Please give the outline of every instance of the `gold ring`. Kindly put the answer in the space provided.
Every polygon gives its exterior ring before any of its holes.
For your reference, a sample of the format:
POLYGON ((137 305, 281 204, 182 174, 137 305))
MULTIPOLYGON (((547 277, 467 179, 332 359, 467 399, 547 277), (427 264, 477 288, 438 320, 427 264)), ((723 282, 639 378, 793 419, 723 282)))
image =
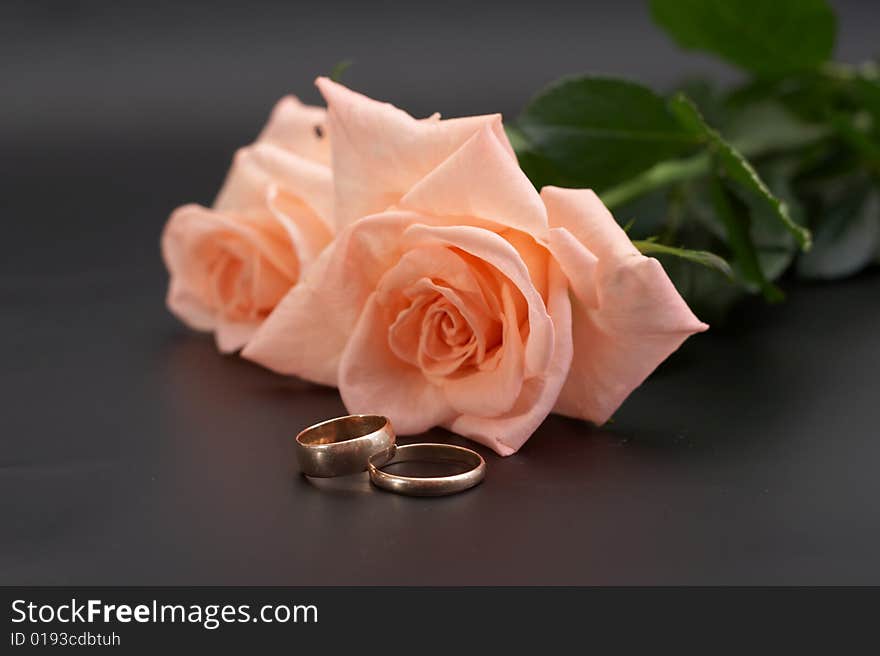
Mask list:
POLYGON ((375 485, 386 490, 401 494, 415 496, 439 496, 452 494, 466 490, 479 484, 485 477, 486 465, 484 459, 476 452, 466 448, 452 445, 431 443, 419 443, 395 447, 390 458, 379 455, 371 457, 368 462, 370 478, 375 485), (384 466, 411 461, 436 462, 449 462, 468 466, 469 469, 461 473, 448 476, 430 477, 411 477, 392 474, 382 470, 384 466))
POLYGON ((350 415, 325 421, 306 428, 296 436, 296 447, 297 457, 302 473, 308 476, 325 478, 361 472, 367 470, 370 457, 375 457, 377 462, 383 462, 393 456, 396 439, 392 424, 387 417, 375 415, 350 415))

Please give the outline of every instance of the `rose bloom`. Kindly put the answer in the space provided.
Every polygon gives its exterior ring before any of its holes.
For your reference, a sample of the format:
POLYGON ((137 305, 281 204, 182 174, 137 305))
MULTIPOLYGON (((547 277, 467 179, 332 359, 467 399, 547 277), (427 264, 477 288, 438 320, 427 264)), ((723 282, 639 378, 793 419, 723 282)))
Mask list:
POLYGON ((161 240, 163 258, 171 275, 166 304, 177 317, 195 330, 214 331, 218 349, 227 353, 241 348, 332 238, 332 180, 329 166, 330 152, 325 109, 306 106, 293 97, 285 97, 275 106, 269 121, 255 143, 238 151, 224 185, 211 209, 192 204, 174 210, 165 228, 161 240))
POLYGON ((317 82, 328 102, 340 234, 252 338, 242 355, 277 371, 336 386, 350 412, 387 414, 400 434, 420 433, 438 424, 490 447, 503 456, 516 452, 551 411, 603 424, 654 368, 692 334, 708 328, 692 314, 656 260, 642 256, 593 192, 548 187, 538 194, 518 166, 497 115, 467 119, 468 130, 455 121, 418 121, 390 105, 375 102, 326 80, 317 82))

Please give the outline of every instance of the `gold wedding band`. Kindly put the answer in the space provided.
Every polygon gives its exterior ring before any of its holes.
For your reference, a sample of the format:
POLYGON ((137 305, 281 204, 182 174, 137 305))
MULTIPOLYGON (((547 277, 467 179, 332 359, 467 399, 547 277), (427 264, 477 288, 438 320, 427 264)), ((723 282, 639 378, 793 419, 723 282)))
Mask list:
POLYGON ((302 473, 308 476, 323 478, 358 473, 366 470, 372 457, 378 463, 383 463, 393 456, 396 439, 392 424, 387 417, 375 415, 350 415, 321 422, 307 428, 296 436, 296 447, 297 457, 302 473))
POLYGON ((466 448, 452 445, 432 443, 420 443, 400 446, 393 449, 390 459, 383 453, 369 458, 368 464, 371 481, 378 487, 400 494, 415 496, 439 496, 452 494, 466 490, 479 484, 485 477, 486 465, 484 459, 476 452, 466 448), (414 477, 397 475, 383 471, 382 467, 398 463, 413 461, 454 463, 470 467, 467 471, 449 476, 429 477, 414 477))

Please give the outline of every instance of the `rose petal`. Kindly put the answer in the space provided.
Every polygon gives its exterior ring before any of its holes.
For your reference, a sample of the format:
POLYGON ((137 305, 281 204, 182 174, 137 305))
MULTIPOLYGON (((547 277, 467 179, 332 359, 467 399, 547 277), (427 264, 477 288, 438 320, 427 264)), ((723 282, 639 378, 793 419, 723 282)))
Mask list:
POLYGON ((328 122, 332 138, 333 165, 335 178, 336 224, 341 228, 361 217, 384 210, 393 205, 415 184, 459 148, 481 127, 489 125, 513 162, 517 160, 502 129, 499 115, 478 116, 441 121, 435 117, 424 120, 416 120, 405 112, 387 103, 381 103, 354 92, 326 78, 318 78, 316 83, 328 104, 328 122))
POLYGON ((598 282, 599 308, 587 307, 578 299, 573 310, 573 329, 576 355, 569 379, 562 391, 556 409, 560 413, 590 420, 598 424, 606 422, 629 394, 648 377, 650 373, 692 334, 706 330, 708 326, 697 320, 681 298, 657 260, 635 256, 614 270, 601 272, 598 282))
POLYGON ((290 240, 293 244, 298 257, 300 269, 305 270, 332 240, 334 235, 333 231, 307 206, 297 198, 286 193, 273 184, 268 188, 266 202, 269 210, 272 214, 285 229, 290 240))
POLYGON ((420 367, 419 353, 421 332, 427 307, 432 303, 432 299, 425 297, 413 300, 411 305, 400 311, 388 329, 389 347, 396 356, 403 361, 415 367, 420 367))
POLYGON ((349 227, 322 253, 295 287, 282 300, 253 337, 242 353, 244 357, 280 373, 298 376, 321 384, 336 385, 339 358, 369 297, 376 288, 383 274, 395 264, 400 257, 399 240, 406 227, 419 217, 412 214, 399 212, 367 217, 349 227))
MULTIPOLYGON (((244 303, 256 309, 273 304, 295 281, 298 274, 298 258, 282 225, 269 213, 232 217, 195 205, 186 205, 174 211, 166 224, 161 241, 163 257, 171 276, 167 301, 169 309, 185 323, 198 330, 217 330, 224 319, 222 315, 227 308, 225 299, 234 299, 233 304, 244 303), (241 301, 243 281, 238 277, 246 268, 251 274, 246 301, 241 301), (211 266, 220 258, 235 258, 221 271, 212 271, 211 266)), ((234 328, 217 337, 222 351, 235 350, 242 345, 239 328, 234 328)))
POLYGON ((582 303, 590 307, 595 307, 598 303, 596 285, 598 266, 598 258, 585 246, 580 242, 565 228, 553 228, 548 231, 549 247, 559 263, 563 271, 567 275, 572 292, 582 303))
POLYGON ((200 297, 191 290, 178 279, 172 279, 169 285, 166 301, 166 305, 172 313, 187 326, 198 331, 213 331, 216 324, 216 313, 200 299, 200 297))
POLYGON ((219 351, 223 353, 232 353, 242 348, 249 340, 259 326, 259 322, 235 322, 219 319, 215 331, 215 342, 219 351))
POLYGON ((401 435, 419 433, 450 420, 454 414, 440 388, 430 383, 417 368, 403 362, 391 350, 388 343, 388 323, 374 295, 367 303, 341 358, 339 369, 339 390, 348 412, 379 414, 389 417, 396 431, 401 435))
POLYGON ((498 234, 484 229, 471 226, 431 226, 416 224, 406 230, 402 240, 402 248, 414 248, 426 243, 445 244, 459 248, 494 267, 513 283, 527 303, 528 311, 527 319, 528 333, 525 345, 525 376, 531 376, 546 369, 553 352, 553 325, 542 298, 531 282, 529 271, 516 249, 498 234))
POLYGON ((294 281, 298 272, 298 263, 289 243, 284 227, 269 213, 251 215, 234 219, 224 214, 193 204, 189 204, 176 209, 170 217, 163 231, 161 242, 163 255, 168 269, 172 275, 186 280, 198 275, 203 263, 194 250, 207 243, 223 244, 227 248, 238 249, 243 255, 255 248, 274 266, 294 281))
MULTIPOLYGON (((407 250, 396 264, 383 275, 377 289, 384 304, 392 302, 388 294, 400 293, 425 278, 437 281, 446 286, 455 289, 458 293, 473 297, 475 301, 485 305, 487 300, 483 297, 483 289, 474 272, 458 253, 444 245, 427 243, 421 246, 407 250)), ((424 220, 422 217, 414 217, 414 224, 424 220)))
POLYGON ((590 191, 546 188, 542 191, 551 225, 563 227, 550 232, 550 246, 572 284, 576 298, 572 313, 574 357, 570 373, 555 408, 556 412, 601 423, 606 422, 627 396, 690 335, 709 328, 694 316, 676 290, 658 261, 641 255, 598 198, 590 191), (573 245, 574 237, 584 245, 582 250, 573 245))
POLYGON ((311 161, 326 165, 330 164, 330 139, 327 132, 326 109, 305 105, 293 96, 287 96, 277 102, 266 125, 256 141, 274 144, 290 152, 295 153, 311 161))
POLYGON ((488 343, 500 338, 497 328, 492 325, 498 312, 486 297, 483 282, 477 278, 478 274, 462 256, 446 246, 438 245, 426 245, 406 252, 397 264, 382 277, 377 289, 379 301, 386 306, 394 306, 393 311, 396 315, 404 306, 412 303, 412 297, 405 294, 404 290, 432 289, 436 294, 444 294, 458 309, 466 319, 476 338, 476 355, 480 360, 484 357, 488 343))
POLYGON ((520 394, 513 408, 505 414, 494 418, 462 415, 445 425, 448 429, 487 446, 503 456, 512 455, 525 443, 551 411, 569 372, 572 361, 571 308, 569 299, 567 281, 556 264, 550 260, 549 266, 547 307, 555 332, 554 350, 548 366, 541 374, 525 380, 520 394))
POLYGON ((518 319, 510 285, 503 285, 501 291, 504 313, 501 318, 503 325, 503 334, 497 368, 489 370, 477 370, 472 373, 443 379, 442 386, 449 403, 459 414, 480 417, 494 417, 509 412, 516 402, 523 386, 524 350, 518 319))
POLYGON ((440 379, 458 372, 469 359, 473 359, 477 348, 475 335, 455 305, 445 299, 435 302, 425 314, 419 337, 418 363, 423 373, 435 383, 440 379), (449 324, 457 326, 451 333, 447 328, 449 324))
MULTIPOLYGON (((425 277, 408 286, 405 293, 416 296, 411 306, 399 313, 389 330, 389 340, 392 351, 404 360, 412 364, 421 366, 423 372, 430 378, 449 374, 455 371, 464 359, 471 354, 481 361, 488 346, 493 346, 500 335, 496 334, 493 318, 488 315, 486 309, 474 294, 437 284, 425 277), (450 348, 448 356, 451 361, 426 364, 425 358, 430 357, 425 351, 424 316, 437 303, 436 298, 441 298, 468 327, 460 327, 461 332, 466 330, 472 338, 464 345, 459 346, 460 355, 456 356, 450 348)), ((423 261, 433 252, 444 249, 418 249, 406 255, 419 254, 423 261)), ((387 277, 383 282, 382 287, 386 285, 387 277)), ((377 299, 381 301, 381 292, 377 299)))
POLYGON ((407 192, 398 203, 400 208, 441 216, 477 217, 535 234, 542 234, 547 228, 546 211, 540 197, 515 160, 511 159, 490 126, 481 129, 456 151, 407 192))
POLYGON ((567 189, 550 186, 541 189, 540 195, 546 207, 550 226, 566 228, 580 243, 585 245, 601 262, 616 260, 626 255, 639 253, 625 232, 618 224, 609 211, 595 193, 588 189, 567 189))
POLYGON ((214 210, 226 212, 266 206, 269 187, 274 186, 302 200, 326 225, 325 232, 332 230, 333 195, 332 174, 330 168, 310 161, 270 143, 258 143, 238 149, 229 173, 214 203, 214 210))

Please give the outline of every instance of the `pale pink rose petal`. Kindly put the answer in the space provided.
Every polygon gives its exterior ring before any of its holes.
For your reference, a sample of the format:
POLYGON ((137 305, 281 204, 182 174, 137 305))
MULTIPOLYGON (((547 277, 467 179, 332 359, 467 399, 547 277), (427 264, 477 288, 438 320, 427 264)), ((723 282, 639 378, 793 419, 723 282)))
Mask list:
MULTIPOLYGON (((464 366, 473 366, 473 362, 478 362, 485 351, 487 343, 495 344, 495 340, 490 341, 488 334, 498 332, 489 318, 471 305, 452 289, 436 286, 439 292, 437 301, 429 305, 423 316, 423 324, 420 331, 416 362, 427 378, 436 384, 447 376, 453 375, 464 366)), ((393 334, 389 338, 393 347, 393 334)))
POLYGON ((538 237, 516 230, 504 230, 499 233, 513 246, 528 269, 530 279, 536 291, 544 298, 548 298, 548 278, 549 270, 547 261, 551 256, 546 241, 548 231, 544 230, 542 235, 538 237))
POLYGON ((596 282, 599 261, 592 251, 576 238, 565 228, 551 228, 548 232, 548 240, 550 249, 564 271, 571 273, 569 284, 573 294, 583 303, 590 307, 595 307, 598 303, 596 282))
POLYGON ((242 356, 277 372, 297 376, 322 384, 337 385, 339 358, 370 295, 375 290, 383 274, 397 262, 402 252, 395 247, 404 231, 417 217, 411 213, 395 212, 364 218, 343 231, 318 258, 296 286, 285 296, 242 352, 242 356))
POLYGON ((285 229, 271 214, 250 216, 234 219, 215 211, 192 203, 176 209, 169 218, 162 235, 162 252, 169 270, 173 273, 180 273, 184 279, 198 274, 203 264, 198 257, 193 257, 192 249, 209 242, 218 234, 228 234, 231 238, 226 243, 230 249, 256 249, 287 277, 294 278, 298 275, 298 264, 295 257, 291 258, 289 247, 280 237, 285 234, 285 229), (265 230, 258 229, 261 224, 265 230))
POLYGON ((515 160, 511 159, 490 124, 475 133, 466 143, 409 190, 399 201, 398 207, 439 216, 454 216, 485 219, 506 227, 515 228, 533 234, 542 234, 547 228, 547 214, 540 197, 515 160))
POLYGON ((171 279, 166 297, 166 304, 172 313, 187 326, 197 331, 212 331, 216 325, 216 313, 203 301, 201 296, 191 289, 179 279, 171 279))
POLYGON ((214 203, 216 211, 226 212, 266 205, 269 188, 273 186, 301 200, 320 220, 324 225, 322 232, 329 235, 332 229, 333 182, 331 168, 315 163, 270 143, 257 143, 239 149, 235 155, 231 169, 214 203))
POLYGON ((290 239, 294 246, 299 262, 301 271, 305 271, 332 240, 334 236, 334 231, 327 227, 326 223, 296 196, 287 193, 273 184, 267 190, 266 206, 271 213, 286 230, 290 239))
POLYGON ((482 289, 461 257, 447 248, 417 248, 405 254, 399 263, 384 276, 377 292, 377 300, 397 316, 389 329, 389 341, 392 349, 401 359, 421 367, 428 378, 447 375, 458 369, 454 361, 461 363, 470 356, 480 363, 485 359, 487 349, 496 344, 501 339, 501 322, 488 307, 482 289), (454 334, 467 338, 454 350, 444 341, 445 346, 430 341, 431 333, 424 334, 422 327, 429 314, 438 312, 441 305, 447 318, 455 325, 454 334), (437 264, 437 272, 430 272, 432 262, 437 264), (447 260, 457 261, 451 267, 447 260), (444 357, 440 362, 440 352, 444 357))
POLYGON ((328 103, 328 124, 332 137, 333 165, 335 178, 336 222, 340 228, 364 216, 382 211, 393 205, 415 184, 459 148, 480 128, 488 124, 512 160, 516 160, 502 127, 499 114, 444 120, 433 117, 419 121, 392 105, 374 100, 350 90, 326 78, 318 78, 316 83, 328 103))
POLYGON ((442 387, 451 406, 461 415, 469 415, 481 417, 494 417, 505 414, 511 410, 519 397, 523 386, 524 360, 524 349, 522 337, 520 333, 520 318, 516 310, 510 285, 504 284, 501 289, 503 313, 500 318, 502 325, 502 340, 498 346, 499 354, 495 368, 482 370, 478 369, 471 373, 448 377, 442 381, 442 387))
POLYGON ((286 96, 277 102, 266 125, 256 141, 275 144, 288 151, 296 153, 309 160, 326 165, 330 165, 330 141, 327 128, 326 109, 318 107, 305 105, 293 96, 286 96))
MULTIPOLYGON (((401 360, 415 367, 421 367, 423 355, 420 351, 423 339, 421 332, 428 313, 434 303, 432 298, 425 295, 411 301, 410 305, 401 310, 388 328, 388 340, 391 351, 401 360)), ((376 302, 380 302, 378 293, 376 302)), ((384 310, 388 312, 387 306, 384 310)))
POLYGON ((591 191, 548 188, 542 190, 551 225, 562 226, 581 241, 598 260, 584 252, 580 263, 569 239, 552 238, 551 246, 569 280, 578 281, 572 319, 573 329, 574 357, 570 373, 555 408, 558 413, 590 420, 598 424, 604 423, 637 386, 690 335, 709 328, 696 318, 680 296, 657 260, 641 256, 626 235, 591 191), (593 280, 594 294, 585 289, 587 280, 593 280))
MULTIPOLYGON (((456 290, 457 294, 473 298, 485 305, 487 301, 484 295, 483 286, 473 270, 463 258, 443 243, 434 244, 426 240, 418 247, 405 251, 395 266, 383 274, 377 289, 382 303, 387 305, 392 302, 390 294, 401 294, 403 290, 426 278, 456 290)), ((418 224, 422 218, 417 215, 409 215, 413 224, 418 224)))
POLYGON ((492 266, 507 278, 518 290, 527 303, 527 323, 529 331, 525 343, 524 361, 525 365, 524 375, 528 377, 545 370, 553 354, 553 325, 542 298, 532 283, 528 269, 516 249, 507 241, 496 233, 480 228, 466 225, 446 226, 430 226, 416 223, 405 231, 401 241, 401 246, 407 250, 427 244, 442 244, 459 248, 492 266))
POLYGON ((212 211, 192 205, 174 211, 163 234, 162 250, 171 275, 168 297, 168 307, 186 323, 199 330, 213 330, 221 352, 239 349, 319 253, 333 239, 333 188, 326 109, 304 106, 291 96, 279 101, 257 142, 238 151, 212 211))
POLYGON ((529 438, 552 410, 569 372, 572 361, 571 307, 568 292, 567 281, 557 265, 551 259, 549 266, 547 307, 555 328, 555 336, 553 356, 546 369, 540 375, 525 379, 521 392, 513 408, 505 414, 497 417, 486 417, 463 415, 446 424, 447 429, 490 447, 500 455, 505 456, 515 453, 529 438))
POLYGON ((260 321, 250 322, 236 322, 220 318, 214 330, 215 340, 218 350, 222 353, 233 353, 245 345, 260 325, 260 321))
POLYGON ((631 392, 643 382, 657 366, 676 350, 692 334, 705 330, 708 326, 697 321, 686 307, 656 260, 645 258, 624 265, 610 274, 603 274, 597 282, 600 290, 600 308, 590 308, 575 300, 573 326, 576 356, 569 379, 562 391, 555 410, 561 414, 590 420, 599 425, 607 421, 631 392))
POLYGON ((387 331, 390 349, 401 360, 419 368, 426 379, 443 388, 452 407, 459 413, 500 414, 511 408, 521 390, 523 366, 523 347, 520 324, 524 319, 519 314, 513 295, 522 296, 498 271, 494 273, 493 287, 498 287, 502 300, 501 308, 488 308, 481 286, 462 257, 447 248, 419 247, 407 252, 400 262, 384 276, 377 291, 377 300, 394 319, 387 331), (469 337, 457 352, 446 343, 434 343, 434 352, 445 356, 439 361, 431 360, 430 332, 425 325, 426 315, 439 306, 445 307, 444 313, 447 317, 451 314, 467 325, 458 332, 469 337), (456 370, 470 354, 476 363, 470 372, 456 370), (489 349, 497 352, 486 358, 489 349), (463 282, 459 289, 455 282, 463 282))
POLYGON ((546 207, 550 226, 565 228, 582 244, 592 252, 600 262, 617 260, 628 254, 640 255, 625 231, 621 228, 605 205, 591 189, 571 189, 549 186, 541 189, 540 195, 546 207))
POLYGON ((163 256, 171 277, 167 299, 168 308, 185 323, 196 330, 215 330, 218 346, 223 353, 241 348, 263 317, 241 315, 241 310, 234 310, 233 316, 226 316, 225 306, 241 303, 255 312, 261 307, 270 308, 280 299, 298 275, 298 262, 283 226, 270 214, 243 215, 235 218, 195 205, 188 205, 177 209, 171 216, 163 232, 161 243, 163 256), (219 278, 214 266, 223 257, 229 262, 224 271, 236 274, 235 278, 219 278), (247 281, 241 280, 235 272, 247 268, 251 277, 247 281))
POLYGON ((404 362, 390 350, 388 336, 388 321, 374 295, 369 300, 349 339, 339 365, 339 392, 349 412, 388 415, 399 435, 420 433, 450 420, 455 414, 440 388, 430 383, 417 368, 404 362))

